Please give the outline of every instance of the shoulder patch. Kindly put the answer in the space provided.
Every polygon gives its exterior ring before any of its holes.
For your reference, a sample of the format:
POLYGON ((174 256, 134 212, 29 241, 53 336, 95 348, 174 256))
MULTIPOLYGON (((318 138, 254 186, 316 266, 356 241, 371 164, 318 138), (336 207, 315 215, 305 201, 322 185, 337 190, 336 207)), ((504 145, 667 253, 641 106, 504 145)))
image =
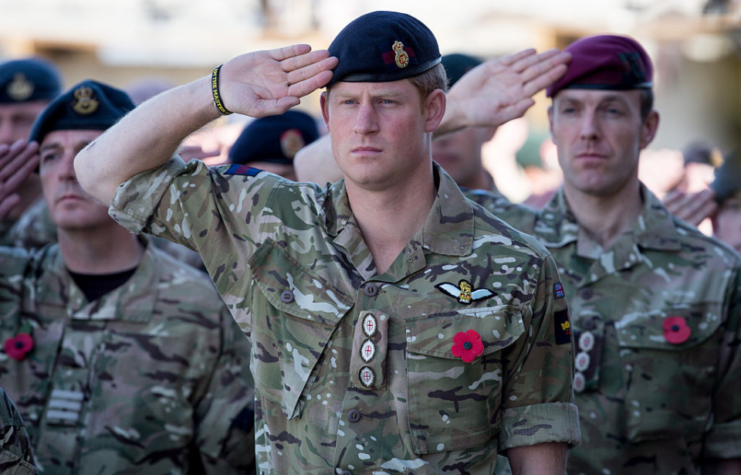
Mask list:
POLYGON ((564 290, 562 284, 559 282, 554 284, 554 290, 555 298, 557 299, 564 298, 565 294, 564 295, 564 290))
POLYGON ((264 171, 259 169, 245 165, 236 164, 232 164, 225 172, 226 175, 232 175, 255 176, 259 173, 264 171))
POLYGON ((556 343, 559 345, 571 343, 571 329, 568 310, 560 310, 555 312, 554 317, 554 323, 556 339, 556 343))

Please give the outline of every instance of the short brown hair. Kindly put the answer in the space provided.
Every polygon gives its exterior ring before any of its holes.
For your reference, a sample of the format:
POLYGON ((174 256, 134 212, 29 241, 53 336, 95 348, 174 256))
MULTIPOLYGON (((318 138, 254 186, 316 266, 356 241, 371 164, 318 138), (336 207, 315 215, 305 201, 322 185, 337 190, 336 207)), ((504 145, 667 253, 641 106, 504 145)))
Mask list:
POLYGON ((641 89, 640 92, 640 114, 642 121, 645 121, 653 109, 654 105, 654 94, 652 89, 641 89))

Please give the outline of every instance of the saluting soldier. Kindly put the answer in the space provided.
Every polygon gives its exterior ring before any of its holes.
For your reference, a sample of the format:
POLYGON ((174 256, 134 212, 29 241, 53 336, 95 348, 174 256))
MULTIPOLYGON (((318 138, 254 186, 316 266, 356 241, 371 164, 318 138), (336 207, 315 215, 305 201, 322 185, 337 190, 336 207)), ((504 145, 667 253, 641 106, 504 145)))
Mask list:
POLYGON ((0 384, 15 401, 31 435, 40 471, 50 474, 190 473, 239 474, 254 469, 253 388, 248 369, 249 346, 205 275, 173 259, 115 223, 102 206, 80 188, 73 167, 74 155, 134 107, 126 93, 95 81, 84 81, 54 100, 37 119, 29 138, 40 143, 40 175, 44 197, 58 230, 59 242, 32 254, 19 249, 0 248, 0 384))
MULTIPOLYGON (((215 69, 212 76, 171 91, 142 105, 78 155, 75 164, 84 187, 103 201, 112 201, 110 215, 135 232, 154 232, 197 250, 236 320, 252 340, 256 398, 257 456, 261 473, 348 474, 354 473, 491 474, 499 451, 506 453, 518 473, 563 473, 566 448, 580 441, 576 410, 571 401, 572 349, 567 308, 551 256, 537 243, 464 198, 454 181, 431 161, 431 136, 444 116, 446 79, 435 37, 421 22, 405 14, 377 11, 354 20, 333 40, 329 53, 298 46, 240 56, 215 69), (171 157, 182 139, 222 113, 236 112, 256 116, 280 113, 299 102, 299 97, 327 84, 321 102, 335 157, 346 178, 323 189, 306 183, 294 183, 243 164, 210 168, 171 157)), ((528 96, 562 74, 568 55, 527 51, 504 60, 498 67, 528 95, 509 111, 531 104, 528 96)))

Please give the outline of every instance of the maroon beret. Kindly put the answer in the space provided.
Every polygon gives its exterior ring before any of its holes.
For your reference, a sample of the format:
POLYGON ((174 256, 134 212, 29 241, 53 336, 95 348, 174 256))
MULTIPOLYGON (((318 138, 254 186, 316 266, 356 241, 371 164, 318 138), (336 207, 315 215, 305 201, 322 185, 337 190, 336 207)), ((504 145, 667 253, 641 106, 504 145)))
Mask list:
POLYGON ((561 89, 631 90, 636 89, 651 89, 653 85, 653 68, 651 60, 646 52, 638 42, 631 38, 623 36, 607 35, 601 35, 584 38, 576 41, 564 49, 573 56, 564 75, 545 90, 548 97, 554 97, 561 89))

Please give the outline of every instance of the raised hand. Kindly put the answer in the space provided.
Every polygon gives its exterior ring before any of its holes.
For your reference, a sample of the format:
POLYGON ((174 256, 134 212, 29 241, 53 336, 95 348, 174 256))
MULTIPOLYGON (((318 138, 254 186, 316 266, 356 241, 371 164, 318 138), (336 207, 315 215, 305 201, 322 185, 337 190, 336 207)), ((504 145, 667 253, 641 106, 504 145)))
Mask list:
POLYGON ((566 72, 566 64, 571 58, 570 54, 554 49, 538 54, 532 48, 505 57, 483 63, 466 74, 452 87, 447 96, 450 116, 445 116, 450 122, 442 132, 450 132, 464 127, 475 126, 498 126, 508 121, 522 116, 534 103, 532 96, 558 79, 566 72))
POLYGON ((294 45, 274 50, 254 52, 236 57, 223 65, 220 74, 220 90, 224 105, 230 111, 258 118, 270 115, 281 114, 290 108, 299 104, 300 98, 327 84, 332 76, 331 69, 337 65, 338 59, 330 56, 327 50, 311 51, 310 45, 294 45))
POLYGON ((18 204, 20 197, 16 192, 20 186, 35 169, 39 165, 38 146, 37 142, 26 143, 25 140, 20 140, 9 146, 5 144, 0 145, 0 220, 6 218, 14 206, 18 204))

